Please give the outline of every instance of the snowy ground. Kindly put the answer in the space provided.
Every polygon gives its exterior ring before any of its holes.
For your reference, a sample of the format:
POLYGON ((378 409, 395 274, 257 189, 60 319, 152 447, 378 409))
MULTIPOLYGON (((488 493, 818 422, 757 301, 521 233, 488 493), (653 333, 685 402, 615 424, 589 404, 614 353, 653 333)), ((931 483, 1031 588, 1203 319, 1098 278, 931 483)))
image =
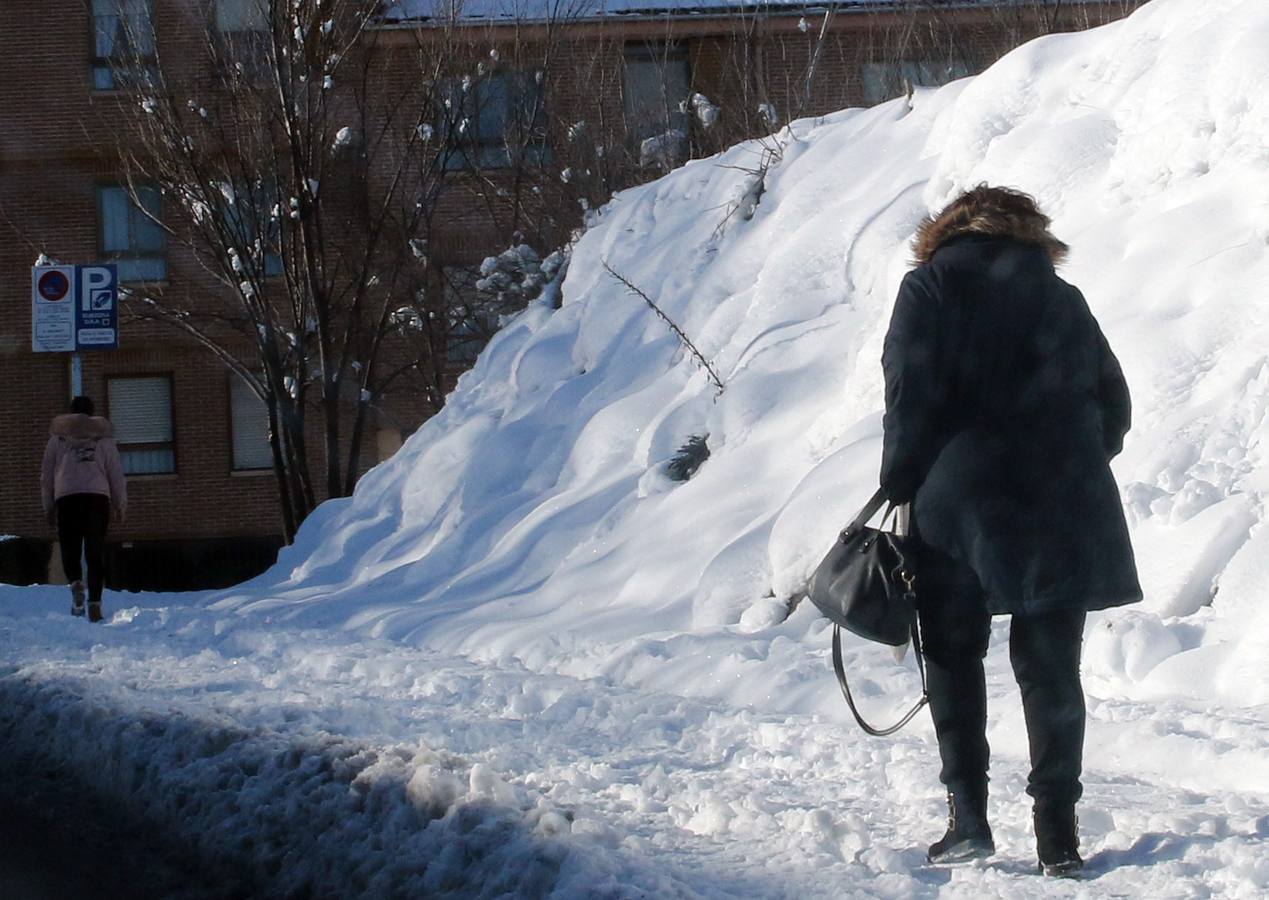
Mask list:
MULTIPOLYGON (((61 594, 40 588, 0 592, 1 703, 19 740, 47 747, 124 802, 183 831, 208 854, 246 861, 282 888, 349 895, 768 896, 1262 896, 1269 892, 1269 529, 1265 529, 1269 470, 1269 90, 1269 7, 1260 0, 1154 0, 1128 20, 1098 31, 1033 41, 978 77, 876 107, 793 124, 760 192, 751 173, 762 147, 747 143, 615 198, 575 247, 559 310, 540 302, 503 328, 435 418, 361 482, 354 498, 322 505, 269 574, 218 595, 107 597, 113 621, 97 629, 65 616, 61 594), (1134 398, 1134 428, 1115 464, 1142 573, 1144 603, 1090 618, 1083 663, 1091 715, 1082 824, 1090 878, 1056 885, 1031 876, 1024 732, 997 627, 991 670, 994 822, 1001 851, 992 863, 953 870, 924 867, 921 848, 941 831, 936 756, 925 720, 893 739, 867 740, 850 723, 829 671, 825 623, 796 598, 814 564, 875 485, 880 445, 880 344, 917 221, 980 180, 1017 186, 1037 195, 1074 251, 1062 274, 1083 289, 1123 364, 1134 398), (605 271, 605 263, 648 294, 689 334, 727 386, 721 397, 661 321, 605 271), (712 456, 685 484, 666 477, 675 449, 706 433, 712 456)), ((916 690, 912 665, 852 639, 845 652, 866 703, 880 711, 916 690)))
MULTIPOLYGON (((939 833, 943 808, 934 778, 936 751, 926 722, 893 739, 868 739, 838 717, 774 714, 596 679, 533 673, 511 660, 484 662, 331 631, 304 630, 198 607, 192 595, 146 597, 97 628, 65 615, 62 590, 31 588, 0 592, 0 642, 5 654, 0 703, 8 739, 61 757, 78 776, 131 809, 167 826, 206 857, 247 866, 280 894, 307 888, 319 896, 788 897, 1259 897, 1269 890, 1269 724, 1263 715, 1176 700, 1139 702, 1091 691, 1087 794, 1080 810, 1088 877, 1058 884, 1033 875, 1021 716, 999 631, 990 659, 995 757, 992 810, 1000 852, 992 861, 956 869, 923 864, 923 843, 939 833)), ((821 657, 823 691, 834 688, 821 657)), ((139 599, 109 595, 112 607, 139 599)))

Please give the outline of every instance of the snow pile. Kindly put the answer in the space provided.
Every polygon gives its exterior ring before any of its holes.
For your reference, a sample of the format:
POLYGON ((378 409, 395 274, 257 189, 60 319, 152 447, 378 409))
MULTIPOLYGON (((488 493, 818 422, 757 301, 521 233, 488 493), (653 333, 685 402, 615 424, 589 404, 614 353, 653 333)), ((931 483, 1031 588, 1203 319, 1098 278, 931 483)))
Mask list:
POLYGON ((504 328, 437 417, 362 482, 353 500, 323 505, 273 572, 218 605, 491 659, 514 655, 534 669, 595 676, 789 710, 839 712, 820 682, 822 623, 795 602, 812 565, 875 484, 879 450, 880 344, 917 220, 965 188, 983 181, 1021 187, 1039 198, 1074 251, 1064 275, 1084 290, 1120 357, 1134 393, 1136 423, 1115 469, 1124 491, 1147 597, 1143 606, 1091 619, 1086 669, 1110 691, 1217 698, 1245 706, 1269 702, 1269 682, 1255 674, 1269 647, 1269 533, 1262 528, 1269 429, 1269 328, 1258 293, 1269 278, 1269 97, 1269 8, 1248 0, 1157 0, 1123 22, 1088 33, 1045 37, 1013 52, 981 76, 876 107, 803 122, 618 196, 574 250, 560 311, 535 306, 504 328), (678 338, 613 273, 652 299, 685 333, 727 384, 719 398, 678 338), (690 437, 708 433, 711 458, 686 484, 666 478, 666 463, 690 437), (749 172, 778 139, 784 146, 751 216, 731 214, 756 177, 749 172))

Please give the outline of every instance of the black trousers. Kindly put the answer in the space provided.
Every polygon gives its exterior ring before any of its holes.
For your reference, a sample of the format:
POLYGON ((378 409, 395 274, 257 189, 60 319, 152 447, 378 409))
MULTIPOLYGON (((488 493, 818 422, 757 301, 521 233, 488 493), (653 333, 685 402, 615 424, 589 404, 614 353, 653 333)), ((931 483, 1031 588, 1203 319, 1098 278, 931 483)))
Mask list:
MULTIPOLYGON (((985 791, 990 752, 986 736, 986 695, 983 662, 989 644, 991 617, 985 606, 985 595, 972 570, 942 554, 930 550, 922 557, 919 618, 926 660, 929 698, 942 764, 940 779, 952 793, 985 791)), ((1083 792, 1080 781, 1085 725, 1085 702, 1078 671, 1085 614, 1081 609, 1041 615, 1013 615, 1010 627, 1010 659, 1021 693, 1029 743, 1031 766, 1027 790, 1039 806, 1074 804, 1083 792)))
POLYGON ((58 535, 63 568, 69 582, 84 581, 81 554, 87 560, 88 602, 100 602, 104 583, 104 562, 105 538, 110 518, 111 507, 109 498, 99 494, 80 493, 63 496, 56 501, 58 535))

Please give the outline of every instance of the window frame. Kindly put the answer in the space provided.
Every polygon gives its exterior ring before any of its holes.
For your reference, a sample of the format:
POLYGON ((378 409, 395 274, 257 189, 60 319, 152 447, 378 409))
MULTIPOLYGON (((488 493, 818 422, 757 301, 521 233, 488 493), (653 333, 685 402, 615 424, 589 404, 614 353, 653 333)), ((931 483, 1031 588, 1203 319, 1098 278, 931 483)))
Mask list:
POLYGON ((691 114, 685 110, 673 111, 669 94, 669 81, 663 70, 671 63, 683 65, 684 75, 684 96, 680 102, 690 101, 692 93, 693 74, 689 47, 679 43, 663 41, 627 41, 622 48, 622 111, 627 139, 636 150, 644 140, 664 134, 670 130, 679 130, 687 141, 691 139, 691 114), (657 129, 646 134, 633 125, 628 68, 631 62, 659 65, 662 69, 660 80, 663 101, 667 117, 665 122, 658 125, 657 129))
MULTIPOLYGON (((99 260, 106 262, 123 263, 151 261, 161 263, 163 273, 157 278, 141 278, 127 277, 121 272, 119 276, 120 283, 164 284, 168 281, 167 235, 163 226, 150 222, 145 212, 136 206, 126 184, 115 182, 95 184, 95 193, 97 220, 97 250, 99 260), (125 251, 107 249, 106 244, 106 198, 108 193, 118 191, 122 195, 129 221, 128 228, 129 249, 125 251), (144 217, 158 232, 160 247, 157 251, 145 251, 134 249, 132 219, 133 214, 144 217)), ((153 192, 158 208, 157 221, 163 222, 163 198, 158 188, 150 185, 140 185, 137 189, 153 192)))
POLYGON ((973 68, 964 60, 938 60, 928 57, 915 56, 898 59, 867 60, 863 62, 859 71, 861 100, 869 106, 881 104, 903 96, 903 84, 906 80, 915 88, 937 88, 973 74, 973 68), (889 79, 895 82, 892 90, 881 91, 882 96, 870 97, 870 86, 871 72, 890 69, 889 79), (921 74, 938 69, 943 72, 942 76, 929 79, 932 83, 926 83, 924 78, 919 81, 907 77, 914 71, 921 74))
POLYGON ((228 412, 228 449, 229 469, 230 475, 246 475, 271 472, 273 468, 272 451, 268 438, 268 405, 256 395, 237 372, 228 369, 226 384, 226 396, 228 412), (265 417, 266 430, 265 437, 266 446, 269 450, 269 463, 259 466, 239 466, 237 458, 234 407, 234 379, 243 382, 243 388, 252 397, 261 403, 265 417))
POLYGON ((111 3, 117 10, 120 4, 128 0, 93 0, 87 5, 88 21, 88 46, 90 87, 95 92, 115 92, 136 90, 157 81, 157 43, 156 0, 143 0, 150 32, 151 44, 147 52, 131 58, 121 55, 102 56, 99 52, 98 37, 101 32, 98 27, 99 21, 106 18, 125 18, 123 12, 99 13, 97 9, 98 3, 111 3), (104 77, 108 84, 99 84, 99 76, 104 77), (134 63, 140 63, 140 71, 134 71, 134 63), (129 73, 126 79, 120 79, 120 73, 129 73))
POLYGON ((536 73, 520 69, 507 68, 492 71, 473 79, 468 90, 462 90, 463 78, 452 78, 445 81, 440 111, 439 133, 454 144, 456 152, 448 154, 445 163, 447 170, 466 170, 507 169, 522 163, 532 167, 549 166, 552 157, 547 130, 547 88, 544 77, 540 81, 536 73), (503 83, 504 108, 502 130, 496 137, 481 134, 480 112, 485 103, 480 97, 481 89, 495 80, 503 83), (458 127, 465 119, 475 126, 459 132, 458 127), (531 98, 534 105, 526 116, 525 97, 531 98), (476 105, 471 114, 466 110, 469 99, 476 105), (456 114, 453 107, 460 103, 463 108, 456 114))
POLYGON ((269 31, 269 24, 268 17, 269 9, 267 5, 268 0, 241 0, 244 4, 254 7, 259 15, 259 25, 249 25, 245 27, 226 28, 222 25, 220 11, 225 0, 213 0, 210 11, 212 20, 211 24, 214 33, 223 38, 263 35, 269 31))
MULTIPOLYGON (((273 201, 280 205, 281 200, 271 178, 268 183, 254 189, 246 184, 236 184, 232 186, 235 201, 231 204, 227 202, 221 212, 225 219, 235 230, 235 236, 243 246, 253 243, 257 240, 256 225, 273 201), (250 207, 246 216, 240 215, 239 210, 245 201, 250 207)), ((284 273, 284 262, 282 254, 282 221, 280 215, 268 225, 270 233, 262 245, 262 275, 266 278, 281 277, 284 273), (271 244, 275 249, 269 250, 271 244)))
POLYGON ((169 385, 169 415, 171 440, 161 442, 124 442, 115 434, 116 444, 127 478, 168 478, 179 475, 180 468, 177 433, 175 377, 173 370, 153 372, 149 371, 133 372, 129 371, 112 372, 105 375, 105 393, 106 417, 113 422, 110 386, 112 381, 120 381, 150 379, 166 379, 169 385), (135 473, 127 473, 126 468, 126 454, 131 451, 140 452, 151 452, 170 448, 172 459, 172 466, 171 470, 135 473))
POLYGON ((443 334, 444 340, 443 355, 445 368, 452 371, 466 371, 472 367, 497 330, 495 322, 492 328, 489 317, 473 314, 470 307, 480 299, 476 284, 481 279, 477 266, 453 263, 437 267, 440 281, 441 315, 446 317, 443 334), (452 322, 451 317, 459 303, 469 310, 452 322))
MULTIPOLYGON (((270 48, 272 24, 268 17, 269 11, 267 7, 263 9, 259 25, 227 29, 222 27, 220 17, 221 0, 215 0, 206 7, 206 24, 207 32, 216 48, 216 63, 223 73, 235 69, 251 81, 258 81, 267 73, 270 48)), ((268 0, 258 0, 266 5, 268 0)), ((257 0, 245 0, 250 3, 257 0)))

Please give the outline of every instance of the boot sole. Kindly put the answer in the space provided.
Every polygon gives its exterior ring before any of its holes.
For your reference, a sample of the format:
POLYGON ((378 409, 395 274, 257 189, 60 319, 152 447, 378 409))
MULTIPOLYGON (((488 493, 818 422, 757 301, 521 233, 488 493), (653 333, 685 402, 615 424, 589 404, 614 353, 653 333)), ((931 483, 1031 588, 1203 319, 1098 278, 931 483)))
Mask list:
POLYGON ((1080 877, 1084 866, 1083 862, 1069 861, 1055 864, 1039 864, 1039 870, 1044 876, 1048 877, 1072 879, 1080 877))
POLYGON ((938 865, 959 863, 988 858, 995 853, 994 845, 970 844, 966 845, 957 845, 935 856, 927 855, 928 862, 938 865))

